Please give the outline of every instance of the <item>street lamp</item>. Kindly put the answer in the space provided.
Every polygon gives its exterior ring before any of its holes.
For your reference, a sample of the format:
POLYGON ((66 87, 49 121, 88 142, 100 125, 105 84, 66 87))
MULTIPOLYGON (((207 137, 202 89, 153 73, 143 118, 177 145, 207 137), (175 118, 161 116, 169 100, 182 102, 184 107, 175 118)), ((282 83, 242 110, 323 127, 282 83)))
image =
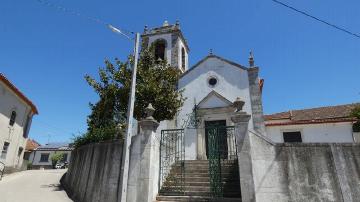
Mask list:
MULTIPOLYGON (((127 121, 127 126, 125 138, 124 137, 123 154, 121 168, 121 194, 121 200, 122 202, 126 202, 127 192, 128 173, 129 165, 129 153, 131 142, 133 121, 133 117, 135 97, 136 77, 138 60, 139 50, 139 46, 140 34, 136 32, 135 36, 134 53, 134 64, 132 74, 131 88, 128 102, 127 121)), ((119 29, 115 27, 110 24, 107 24, 108 28, 112 30, 114 32, 118 34, 122 35, 126 37, 130 40, 133 40, 129 36, 124 33, 119 29)))

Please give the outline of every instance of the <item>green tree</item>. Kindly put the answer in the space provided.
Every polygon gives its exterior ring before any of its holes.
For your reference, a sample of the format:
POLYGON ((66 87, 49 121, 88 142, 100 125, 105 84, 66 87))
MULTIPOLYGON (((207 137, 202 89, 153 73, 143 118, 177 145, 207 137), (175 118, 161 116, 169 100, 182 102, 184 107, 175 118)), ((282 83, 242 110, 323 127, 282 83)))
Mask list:
POLYGON ((356 132, 360 132, 360 104, 358 105, 354 108, 353 109, 351 113, 351 117, 355 117, 357 120, 353 125, 353 131, 356 132))
POLYGON ((52 166, 55 167, 56 163, 57 163, 63 159, 64 157, 64 153, 60 152, 59 152, 57 153, 56 153, 51 156, 52 166))
MULTIPOLYGON (((82 136, 75 138, 75 147, 92 142, 95 142, 115 137, 115 133, 121 133, 116 126, 119 125, 125 130, 129 94, 131 86, 132 68, 128 68, 133 65, 133 57, 128 57, 127 61, 123 62, 116 58, 113 63, 107 59, 105 62, 105 67, 99 69, 99 81, 86 74, 85 78, 88 83, 100 97, 99 101, 95 104, 90 104, 91 113, 88 117, 88 132, 82 136)), ((151 47, 141 51, 138 63, 136 84, 134 118, 140 120, 145 117, 145 109, 150 102, 156 110, 153 116, 157 121, 169 120, 173 119, 176 114, 183 104, 185 99, 182 95, 182 91, 177 91, 177 84, 181 74, 179 69, 169 66, 166 61, 156 60, 154 54, 154 49, 151 47)))

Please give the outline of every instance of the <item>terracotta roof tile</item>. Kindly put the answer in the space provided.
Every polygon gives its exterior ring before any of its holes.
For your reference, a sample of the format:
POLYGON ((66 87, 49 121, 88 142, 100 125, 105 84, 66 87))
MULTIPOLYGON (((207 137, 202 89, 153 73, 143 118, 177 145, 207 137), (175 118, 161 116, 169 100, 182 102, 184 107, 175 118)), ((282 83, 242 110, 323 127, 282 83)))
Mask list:
POLYGON ((298 110, 289 110, 291 111, 277 113, 263 116, 268 123, 265 125, 286 125, 297 124, 316 123, 337 122, 354 121, 354 118, 351 118, 350 115, 351 111, 355 106, 360 105, 360 103, 356 103, 352 104, 349 104, 333 106, 322 107, 306 109, 298 110), (270 121, 281 120, 288 120, 289 121, 278 123, 269 123, 270 121))
POLYGON ((27 104, 30 106, 34 114, 38 114, 38 111, 36 107, 22 92, 13 84, 1 73, 0 74, 0 81, 1 81, 17 95, 21 99, 27 104))
POLYGON ((40 146, 41 146, 39 143, 34 140, 30 139, 27 140, 27 141, 25 150, 28 151, 32 151, 39 147, 40 146))

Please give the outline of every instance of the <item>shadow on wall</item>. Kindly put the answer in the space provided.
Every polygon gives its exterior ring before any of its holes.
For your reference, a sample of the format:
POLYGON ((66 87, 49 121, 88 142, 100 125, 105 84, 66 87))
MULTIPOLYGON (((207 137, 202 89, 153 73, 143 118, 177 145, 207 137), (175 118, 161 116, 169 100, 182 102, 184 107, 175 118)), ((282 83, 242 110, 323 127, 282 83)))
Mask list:
POLYGON ((111 141, 86 145, 76 149, 72 152, 72 156, 67 173, 62 177, 61 182, 69 197, 75 201, 80 202, 119 201, 121 197, 120 180, 121 174, 120 174, 122 158, 123 142, 118 140, 116 141, 111 141))
POLYGON ((331 202, 344 201, 356 201, 360 196, 360 188, 358 185, 360 181, 360 144, 323 144, 319 143, 307 144, 278 144, 272 145, 265 141, 260 137, 251 134, 252 157, 254 181, 257 201, 327 201, 331 202))

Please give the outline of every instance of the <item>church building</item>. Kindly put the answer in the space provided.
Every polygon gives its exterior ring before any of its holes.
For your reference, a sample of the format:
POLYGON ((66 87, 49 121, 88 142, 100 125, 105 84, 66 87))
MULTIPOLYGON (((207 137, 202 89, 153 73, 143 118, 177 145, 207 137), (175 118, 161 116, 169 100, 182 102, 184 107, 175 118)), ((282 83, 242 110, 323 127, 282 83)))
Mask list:
MULTIPOLYGON (((307 120, 316 118, 316 109, 310 110, 294 110, 294 116, 285 117, 285 113, 263 116, 262 91, 264 80, 259 77, 259 67, 255 65, 253 54, 250 52, 249 60, 247 65, 242 65, 211 52, 191 67, 187 64, 190 50, 178 23, 171 25, 166 20, 161 27, 151 29, 145 28, 142 37, 142 43, 144 47, 154 45, 156 58, 166 60, 171 67, 178 68, 182 73, 178 85, 178 89, 183 91, 183 95, 186 99, 181 109, 174 120, 168 121, 163 121, 157 131, 160 140, 159 159, 160 172, 158 200, 171 200, 175 198, 165 198, 173 193, 175 189, 188 182, 181 182, 181 178, 170 178, 173 174, 185 176, 191 180, 199 180, 194 176, 201 176, 208 172, 216 173, 220 171, 221 175, 226 175, 227 179, 238 179, 239 176, 231 172, 229 168, 236 170, 247 169, 237 165, 239 148, 234 135, 234 123, 232 118, 237 106, 241 105, 242 113, 250 115, 247 129, 247 133, 251 133, 272 144, 285 142, 294 143, 351 143, 355 141, 351 129, 354 119, 346 118, 344 114, 339 114, 331 117, 332 109, 338 109, 342 111, 340 107, 327 108, 321 109, 323 117, 319 120, 322 124, 314 125, 314 121, 293 122, 293 120, 304 118, 303 114, 308 114, 307 120), (185 163, 174 171, 174 166, 179 162, 185 163), (340 116, 342 121, 336 122, 335 118, 340 116), (198 168, 201 170, 192 170, 198 168)), ((214 175, 202 180, 210 180, 210 186, 199 183, 191 186, 184 186, 185 195, 200 196, 209 192, 213 195, 232 198, 232 201, 240 201, 240 192, 233 191, 240 188, 240 184, 221 179, 217 182, 223 184, 218 191, 214 185, 214 175)), ((347 105, 342 109, 347 109, 347 115, 354 105, 347 105)))
POLYGON ((165 22, 162 26, 150 29, 146 27, 142 36, 142 47, 154 46, 156 59, 166 60, 171 68, 177 68, 182 72, 177 88, 182 91, 186 100, 174 119, 158 123, 152 116, 155 110, 150 103, 146 109, 146 118, 138 121, 139 130, 132 135, 129 150, 129 168, 122 170, 122 142, 107 142, 94 144, 74 150, 68 173, 65 177, 66 187, 71 187, 78 199, 109 201, 120 201, 133 202, 199 201, 234 202, 251 202, 326 201, 332 202, 345 201, 357 201, 360 196, 359 184, 360 180, 360 144, 354 143, 359 141, 360 134, 355 134, 352 127, 356 119, 349 117, 350 111, 357 105, 346 105, 289 111, 263 116, 262 93, 264 81, 259 76, 260 68, 256 66, 252 53, 250 53, 248 64, 242 65, 217 55, 210 53, 190 68, 188 60, 190 49, 181 31, 179 23, 171 24, 165 22), (120 179, 125 179, 120 185, 120 179), (77 187, 86 187, 81 190, 77 187))

